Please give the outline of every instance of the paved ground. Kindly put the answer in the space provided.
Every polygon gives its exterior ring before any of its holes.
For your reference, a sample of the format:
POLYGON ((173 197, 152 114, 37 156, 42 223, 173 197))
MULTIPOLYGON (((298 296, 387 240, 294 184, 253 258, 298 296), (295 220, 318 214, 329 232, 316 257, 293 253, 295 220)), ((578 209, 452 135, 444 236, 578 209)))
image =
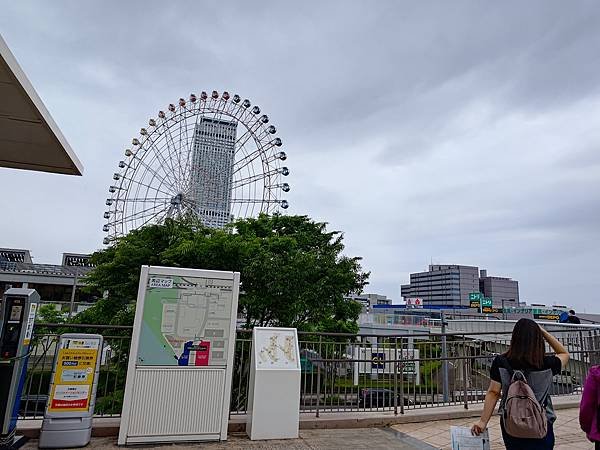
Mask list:
MULTIPOLYGON (((404 436, 389 429, 369 428, 365 429, 339 429, 317 430, 301 430, 299 439, 291 440, 265 441, 250 441, 245 435, 237 433, 230 433, 227 443, 209 443, 190 445, 136 446, 131 448, 155 448, 180 450, 204 448, 210 450, 269 449, 304 450, 314 449, 333 450, 346 448, 356 450, 360 449, 381 450, 387 449, 410 450, 431 450, 435 448, 419 442, 409 436, 404 436)), ((115 438, 93 438, 91 444, 85 449, 118 449, 115 438)), ((30 440, 22 449, 37 449, 37 440, 30 440)))
MULTIPOLYGON (((431 422, 393 425, 392 428, 404 435, 423 441, 439 449, 450 449, 450 439, 449 430, 451 425, 462 426, 471 426, 477 419, 456 419, 431 422)), ((557 410, 558 419, 555 423, 556 450, 566 450, 593 449, 594 445, 587 441, 585 435, 580 429, 578 419, 578 408, 557 410)), ((498 416, 494 416, 489 425, 492 450, 504 449, 501 434, 498 416)))
MULTIPOLYGON (((242 433, 230 433, 228 442, 223 443, 210 443, 191 445, 142 446, 137 448, 187 449, 204 448, 211 450, 240 449, 345 449, 354 450, 401 449, 430 450, 450 448, 450 425, 469 426, 475 422, 483 405, 470 405, 468 412, 461 406, 416 409, 407 412, 406 416, 395 416, 393 412, 373 413, 326 413, 319 418, 306 414, 301 416, 300 439, 281 441, 251 441, 242 433), (398 423, 390 428, 383 428, 389 423, 398 423)), ((571 398, 557 398, 554 403, 557 410, 558 419, 555 425, 555 432, 557 440, 556 450, 570 450, 593 449, 593 445, 588 442, 578 425, 578 413, 579 395, 571 398)), ((119 418, 95 418, 94 425, 95 431, 117 431, 119 424, 119 418)), ((490 423, 490 433, 492 441, 492 450, 503 449, 498 417, 495 416, 490 423)), ((86 448, 97 449, 117 449, 115 438, 93 438, 91 444, 86 448)), ((41 425, 41 420, 19 421, 19 431, 35 436, 41 425)), ((230 425, 237 426, 245 424, 246 416, 233 416, 230 425)), ((37 440, 32 440, 24 448, 37 449, 37 440)))

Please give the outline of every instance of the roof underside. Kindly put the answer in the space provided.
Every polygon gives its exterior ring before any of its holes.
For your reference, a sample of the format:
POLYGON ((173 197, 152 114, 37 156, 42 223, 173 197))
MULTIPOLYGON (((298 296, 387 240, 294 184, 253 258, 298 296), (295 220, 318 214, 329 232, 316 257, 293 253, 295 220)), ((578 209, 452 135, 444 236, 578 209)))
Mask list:
POLYGON ((69 145, 0 35, 0 167, 4 167, 76 175, 81 175, 83 171, 83 166, 69 145))

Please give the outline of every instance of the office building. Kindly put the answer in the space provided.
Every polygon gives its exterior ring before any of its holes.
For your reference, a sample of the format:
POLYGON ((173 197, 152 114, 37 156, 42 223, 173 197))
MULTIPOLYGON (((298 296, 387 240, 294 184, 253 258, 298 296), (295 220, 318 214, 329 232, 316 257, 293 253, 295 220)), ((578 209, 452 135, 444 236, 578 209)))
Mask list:
POLYGON ((404 299, 417 297, 423 299, 423 306, 445 306, 450 307, 469 306, 469 293, 480 292, 486 297, 492 297, 493 306, 501 307, 504 301, 504 306, 519 306, 519 300, 518 281, 503 277, 488 276, 486 270, 480 270, 475 266, 451 265, 430 265, 428 272, 410 273, 410 284, 401 286, 401 294, 404 299))
POLYGON ((486 270, 481 270, 480 273, 479 283, 480 291, 486 297, 492 298, 493 306, 496 307, 514 307, 519 306, 519 294, 518 281, 503 277, 488 276, 486 270))
POLYGON ((479 267, 458 265, 430 265, 428 271, 410 274, 410 284, 401 286, 401 294, 404 299, 416 297, 421 298, 424 306, 469 306, 469 293, 479 291, 479 267))
POLYGON ((222 227, 231 221, 231 204, 237 123, 218 119, 213 119, 202 117, 196 126, 194 136, 191 177, 192 182, 191 193, 198 216, 206 226, 216 228, 222 227))

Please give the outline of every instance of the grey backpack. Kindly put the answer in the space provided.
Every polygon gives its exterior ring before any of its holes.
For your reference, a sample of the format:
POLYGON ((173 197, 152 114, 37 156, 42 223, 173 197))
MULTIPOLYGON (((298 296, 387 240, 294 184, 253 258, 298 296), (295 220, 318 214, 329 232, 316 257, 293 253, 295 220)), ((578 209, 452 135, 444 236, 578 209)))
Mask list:
POLYGON ((546 408, 541 405, 527 381, 523 372, 515 370, 512 376, 511 380, 507 393, 503 413, 503 417, 504 427, 508 435, 517 438, 527 438, 540 439, 546 437, 548 426, 548 421, 546 413, 546 408))

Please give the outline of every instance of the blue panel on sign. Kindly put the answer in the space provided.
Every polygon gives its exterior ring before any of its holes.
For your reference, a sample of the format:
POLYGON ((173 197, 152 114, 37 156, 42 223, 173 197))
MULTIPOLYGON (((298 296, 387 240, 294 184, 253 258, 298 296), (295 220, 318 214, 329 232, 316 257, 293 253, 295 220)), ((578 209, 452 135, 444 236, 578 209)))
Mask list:
POLYGON ((372 368, 377 369, 384 369, 385 365, 385 353, 372 353, 371 358, 372 364, 372 368))

